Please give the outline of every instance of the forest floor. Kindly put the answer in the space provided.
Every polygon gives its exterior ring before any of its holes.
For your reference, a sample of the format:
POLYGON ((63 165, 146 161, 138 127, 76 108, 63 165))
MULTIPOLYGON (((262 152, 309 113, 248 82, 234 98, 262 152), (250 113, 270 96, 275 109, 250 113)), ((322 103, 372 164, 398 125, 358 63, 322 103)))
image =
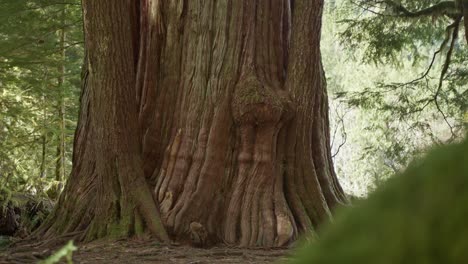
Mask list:
MULTIPOLYGON (((240 263, 244 264, 251 263, 281 263, 291 257, 291 249, 249 249, 230 247, 216 247, 204 249, 181 246, 166 245, 158 243, 154 241, 130 240, 124 240, 120 241, 103 241, 80 245, 78 245, 78 250, 73 253, 73 264, 98 263, 127 264, 140 263, 157 263, 194 264, 217 263, 240 263)), ((60 247, 54 248, 13 247, 5 250, 0 250, 0 264, 27 263, 36 263, 40 260, 49 256, 60 247)), ((64 258, 62 263, 66 263, 64 258)))

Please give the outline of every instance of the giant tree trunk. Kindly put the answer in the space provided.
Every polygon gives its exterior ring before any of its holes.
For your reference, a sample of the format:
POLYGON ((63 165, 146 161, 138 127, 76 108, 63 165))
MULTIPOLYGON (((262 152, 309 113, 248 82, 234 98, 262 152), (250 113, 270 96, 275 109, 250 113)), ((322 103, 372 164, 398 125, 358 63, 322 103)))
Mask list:
POLYGON ((222 242, 242 246, 283 246, 296 239, 297 235, 313 229, 329 217, 332 208, 346 199, 334 173, 329 146, 328 107, 324 76, 319 50, 322 6, 323 0, 298 1, 284 0, 248 0, 165 1, 151 0, 134 1, 84 0, 84 9, 88 68, 85 72, 81 111, 75 142, 73 172, 52 218, 35 234, 49 236, 83 230, 83 238, 93 239, 113 234, 116 229, 118 235, 131 235, 139 231, 149 230, 163 238, 165 233, 159 227, 157 206, 166 231, 174 239, 204 245, 222 242), (153 198, 149 197, 149 189, 153 190, 153 198))

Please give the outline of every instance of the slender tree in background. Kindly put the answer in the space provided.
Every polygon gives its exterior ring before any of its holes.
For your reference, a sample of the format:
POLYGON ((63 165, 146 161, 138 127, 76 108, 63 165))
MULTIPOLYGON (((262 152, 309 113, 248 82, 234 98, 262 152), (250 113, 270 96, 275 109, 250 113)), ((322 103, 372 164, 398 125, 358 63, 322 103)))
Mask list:
POLYGON ((66 31, 65 25, 66 21, 66 14, 65 9, 62 9, 61 14, 61 20, 62 27, 59 31, 59 49, 61 62, 58 68, 59 75, 57 79, 57 87, 59 90, 59 97, 57 105, 58 118, 59 128, 59 132, 57 146, 56 168, 55 173, 55 177, 56 181, 61 181, 65 179, 65 163, 66 155, 65 157, 66 144, 65 140, 66 128, 65 121, 66 123, 65 114, 65 96, 64 92, 65 88, 64 86, 65 78, 66 49, 65 51, 66 31))
POLYGON ((170 238, 203 246, 221 242, 243 246, 283 246, 330 218, 331 211, 338 204, 347 202, 334 172, 329 148, 328 105, 319 47, 323 1, 258 0, 246 1, 161 1, 153 0, 131 1, 99 1, 83 0, 87 57, 83 73, 83 87, 79 122, 75 137, 72 174, 54 212, 34 235, 44 238, 77 231, 79 239, 88 240, 109 236, 128 236, 148 231, 162 239, 170 238))

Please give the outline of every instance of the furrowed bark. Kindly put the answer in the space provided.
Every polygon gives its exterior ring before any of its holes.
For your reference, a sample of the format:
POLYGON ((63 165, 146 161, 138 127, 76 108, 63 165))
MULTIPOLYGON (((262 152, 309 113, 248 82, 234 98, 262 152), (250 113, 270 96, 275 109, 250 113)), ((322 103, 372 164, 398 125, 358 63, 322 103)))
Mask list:
POLYGON ((322 1, 259 0, 245 1, 223 0, 219 1, 170 1, 144 0, 132 5, 127 0, 121 10, 107 1, 84 1, 87 50, 89 55, 79 123, 75 139, 73 172, 54 214, 57 218, 41 229, 42 234, 62 233, 82 230, 88 240, 106 236, 117 230, 119 235, 131 235, 142 226, 164 237, 158 218, 158 207, 163 225, 171 238, 198 246, 224 243, 249 247, 271 247, 288 245, 301 234, 312 230, 331 217, 331 210, 346 199, 334 173, 329 146, 328 109, 325 79, 320 57, 320 37, 322 1), (153 190, 153 199, 147 189, 153 190))
MULTIPOLYGON (((176 104, 169 112, 173 117, 159 119, 155 126, 170 132, 172 138, 160 138, 167 148, 164 154, 158 153, 157 157, 165 157, 150 175, 157 179, 155 191, 166 227, 171 234, 180 239, 194 239, 196 244, 223 242, 245 246, 282 246, 294 240, 300 232, 312 229, 330 216, 330 209, 346 199, 333 171, 329 147, 328 119, 325 86, 319 50, 320 23, 322 3, 317 1, 296 4, 292 13, 289 0, 273 4, 268 1, 259 0, 242 3, 227 1, 196 3, 190 2, 178 9, 182 15, 174 23, 186 25, 178 31, 186 33, 182 39, 168 38, 180 42, 182 58, 174 64, 166 64, 162 59, 160 69, 173 69, 168 65, 177 65, 176 72, 182 67, 177 83, 176 104), (200 210, 206 207, 211 210, 200 210)), ((156 90, 165 97, 174 86, 159 85, 156 90)), ((162 83, 168 83, 169 76, 159 75, 162 83)), ((167 115, 162 107, 155 116, 167 115)), ((149 129, 145 134, 152 135, 158 134, 149 129)))
POLYGON ((61 233, 85 231, 80 239, 91 240, 108 236, 126 236, 136 233, 142 226, 165 241, 167 236, 158 217, 155 203, 144 177, 142 162, 135 92, 134 52, 131 40, 132 32, 129 13, 132 7, 132 1, 124 1, 111 5, 105 1, 83 1, 87 57, 79 123, 75 138, 74 163, 73 171, 66 188, 52 217, 33 235, 46 237, 61 233))

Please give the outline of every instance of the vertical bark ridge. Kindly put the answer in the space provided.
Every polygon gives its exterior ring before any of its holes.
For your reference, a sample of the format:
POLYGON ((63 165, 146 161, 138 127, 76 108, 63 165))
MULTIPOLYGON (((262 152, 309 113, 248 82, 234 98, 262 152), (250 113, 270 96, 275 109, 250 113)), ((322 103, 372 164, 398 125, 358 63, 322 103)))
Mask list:
POLYGON ((37 237, 46 237, 70 231, 83 231, 80 239, 89 240, 105 237, 126 237, 136 232, 136 219, 141 219, 145 228, 161 239, 168 239, 158 217, 155 204, 145 180, 142 168, 139 129, 137 121, 137 104, 135 94, 135 69, 131 22, 132 2, 128 0, 112 6, 103 1, 83 1, 86 44, 87 53, 80 119, 76 136, 73 171, 64 193, 61 197, 53 215, 56 219, 51 218, 33 235, 37 237))
MULTIPOLYGON (((296 226, 291 223, 293 218, 286 204, 285 196, 274 190, 277 181, 282 182, 281 173, 275 178, 276 146, 277 138, 286 114, 288 94, 281 92, 285 78, 284 60, 287 56, 287 33, 276 34, 271 25, 274 16, 280 15, 281 19, 273 27, 288 30, 283 24, 289 14, 283 14, 282 3, 279 7, 271 5, 266 1, 237 3, 218 1, 214 7, 211 3, 200 4, 190 2, 187 8, 186 28, 187 36, 183 36, 182 55, 182 71, 179 89, 182 93, 177 109, 189 109, 185 114, 175 109, 176 115, 182 115, 175 126, 179 131, 173 141, 179 140, 183 143, 170 144, 165 156, 156 186, 155 194, 158 198, 166 224, 174 234, 190 234, 190 224, 194 222, 208 230, 211 235, 216 231, 212 239, 220 239, 218 234, 227 233, 226 238, 233 243, 242 240, 242 245, 274 245, 278 230, 290 233, 289 241, 296 226), (222 168, 227 165, 225 156, 236 157, 227 147, 233 130, 229 128, 245 121, 246 125, 241 125, 241 130, 252 130, 254 141, 248 144, 248 137, 240 136, 241 145, 252 145, 252 159, 247 169, 241 165, 244 161, 239 161, 238 175, 232 171, 226 176, 235 178, 231 181, 241 183, 231 192, 228 186, 222 186, 225 181, 219 176, 224 173, 222 168), (225 218, 217 215, 218 209, 214 208, 215 213, 209 214, 196 209, 207 203, 214 197, 206 194, 220 188, 234 195, 226 202, 231 209, 223 209, 223 215, 230 211, 236 215, 234 219, 245 219, 240 222, 227 220, 228 232, 222 226, 217 232, 207 221, 225 218), (243 121, 235 121, 229 115, 219 113, 220 109, 224 112, 231 112, 222 105, 230 105, 235 108, 250 107, 251 116, 243 121), (281 218, 287 228, 277 228, 277 218, 281 218), (234 62, 238 60, 239 64, 226 64, 225 61, 234 62), (256 120, 266 124, 257 127, 256 120), (250 32, 246 38, 240 33, 250 32), (254 101, 249 103, 242 102, 243 99, 254 101), (207 54, 206 58, 200 58, 201 54, 207 54), (250 95, 254 98, 238 98, 250 95), (236 235, 241 230, 242 238, 236 235), (248 197, 242 197, 245 190, 248 197), (199 31, 206 27, 208 31, 199 31), (219 120, 216 116, 225 116, 219 120), (260 114, 255 117, 257 109, 260 114), (220 24, 227 26, 213 26, 220 24), (263 100, 266 105, 261 106, 263 100)), ((223 197, 213 199, 222 201, 223 197)))
POLYGON ((226 64, 226 60, 231 61, 237 57, 232 53, 239 52, 237 34, 237 30, 234 26, 234 31, 229 30, 233 23, 231 17, 237 14, 230 14, 233 5, 232 1, 220 1, 215 3, 205 3, 189 2, 186 8, 190 27, 182 30, 188 34, 183 37, 182 71, 180 85, 183 90, 182 97, 178 101, 176 113, 180 113, 176 126, 180 131, 181 140, 187 142, 187 147, 183 158, 179 155, 174 155, 175 158, 171 160, 166 153, 163 164, 185 164, 177 174, 165 170, 161 170, 156 188, 156 193, 161 204, 161 210, 166 223, 172 233, 189 235, 190 227, 201 225, 203 229, 209 229, 210 233, 217 233, 221 229, 207 223, 219 222, 221 212, 217 212, 223 203, 220 194, 215 192, 220 189, 224 180, 220 175, 224 173, 227 162, 225 158, 230 139, 230 127, 232 123, 229 111, 229 92, 237 78, 235 64, 226 64), (214 201, 218 201, 211 212, 202 212, 199 208, 214 201))
POLYGON ((277 70, 283 66, 276 64, 283 59, 286 45, 281 45, 282 29, 281 22, 273 25, 280 33, 271 31, 272 21, 271 17, 277 14, 283 5, 272 5, 267 1, 260 0, 248 2, 254 7, 246 6, 246 16, 248 21, 244 30, 247 34, 244 46, 242 71, 240 78, 235 88, 232 106, 235 123, 241 130, 241 143, 244 147, 239 156, 239 163, 244 163, 238 175, 241 184, 236 184, 231 202, 229 212, 240 210, 240 223, 228 219, 226 240, 231 243, 239 243, 243 246, 282 246, 294 238, 296 228, 290 211, 283 195, 275 194, 275 188, 281 186, 283 174, 275 168, 277 152, 276 150, 279 132, 286 121, 290 118, 291 106, 288 94, 281 89, 284 78, 284 72, 277 70))
POLYGON ((94 205, 96 188, 92 183, 96 176, 95 169, 96 164, 94 159, 87 160, 83 157, 94 157, 93 148, 93 138, 90 130, 92 119, 91 115, 92 107, 90 95, 90 86, 88 82, 89 74, 85 63, 82 73, 82 91, 80 100, 81 106, 79 117, 79 122, 76 130, 74 142, 74 150, 72 160, 74 164, 72 174, 65 187, 54 210, 44 223, 33 233, 32 237, 38 237, 45 239, 53 237, 57 234, 73 232, 78 230, 83 231, 91 221, 89 216, 94 214, 94 206, 82 206, 85 205, 94 205), (86 177, 73 176, 75 175, 86 175, 86 177))
MULTIPOLYGON (((185 16, 187 5, 184 1, 162 1, 160 7, 163 15, 161 23, 164 25, 164 32, 163 37, 159 38, 161 49, 160 54, 157 58, 153 58, 153 55, 140 53, 139 61, 144 61, 149 58, 153 60, 153 64, 157 62, 165 67, 152 68, 148 69, 145 67, 138 69, 142 76, 145 71, 153 77, 157 77, 156 81, 146 85, 148 88, 154 90, 158 89, 157 94, 151 98, 154 107, 142 109, 140 113, 142 117, 140 122, 147 124, 142 129, 142 146, 144 168, 145 174, 151 185, 155 186, 159 172, 161 168, 166 147, 177 131, 178 130, 174 124, 177 123, 177 104, 182 92, 179 88, 182 60, 182 43, 181 38, 183 37, 185 16)), ((142 43, 141 48, 145 49, 148 44, 142 43)), ((140 78, 142 83, 148 81, 144 78, 140 78)))
POLYGON ((331 216, 330 209, 345 200, 337 188, 335 188, 336 176, 333 171, 331 160, 327 153, 330 149, 324 144, 328 144, 327 138, 328 134, 323 132, 327 127, 323 120, 329 117, 323 114, 328 111, 325 89, 325 85, 322 66, 320 60, 320 51, 319 46, 322 8, 323 4, 322 0, 312 1, 295 1, 293 7, 292 25, 290 53, 287 75, 286 87, 290 92, 297 106, 295 119, 290 128, 288 141, 288 166, 303 168, 301 170, 289 169, 286 177, 287 199, 296 218, 300 229, 308 229, 312 226, 316 226, 331 216))
MULTIPOLYGON (((248 246, 279 246, 291 242, 298 234, 319 224, 330 216, 330 211, 341 199, 327 151, 325 114, 327 105, 324 100, 323 75, 319 55, 321 2, 299 3, 294 7, 297 11, 292 19, 290 1, 284 1, 277 5, 265 0, 255 0, 246 2, 222 1, 198 3, 184 2, 185 15, 182 32, 183 36, 178 39, 182 44, 176 45, 181 51, 180 74, 174 112, 177 117, 172 125, 172 135, 161 163, 162 169, 152 174, 157 180, 155 192, 166 226, 174 236, 189 238, 195 226, 198 232, 206 233, 204 239, 248 246), (214 207, 212 213, 199 210, 205 203, 214 207), (220 218, 223 224, 215 228, 209 222, 220 218), (210 195, 210 190, 225 190, 224 195, 210 195), (238 142, 234 148, 225 147, 236 137, 238 142), (298 106, 293 108, 290 95, 298 106), (222 170, 222 166, 230 168, 229 173, 222 170), (220 114, 221 109, 231 115, 220 114), (229 161, 219 157, 230 157, 229 161), (230 105, 229 110, 222 105, 230 105), (234 186, 224 186, 229 182, 234 186), (295 25, 298 32, 292 30, 295 25)), ((165 126, 165 120, 158 119, 159 126, 165 126)), ((160 89, 170 89, 163 84, 160 89)), ((168 14, 175 11, 165 9, 168 14)))

